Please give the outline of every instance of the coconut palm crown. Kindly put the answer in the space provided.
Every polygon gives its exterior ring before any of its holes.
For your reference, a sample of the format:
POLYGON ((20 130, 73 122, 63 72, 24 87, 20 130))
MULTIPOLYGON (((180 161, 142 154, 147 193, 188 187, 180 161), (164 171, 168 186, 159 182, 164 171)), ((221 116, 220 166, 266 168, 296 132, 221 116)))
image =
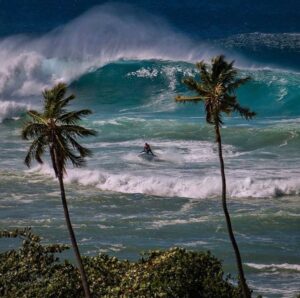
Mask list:
POLYGON ((199 95, 190 97, 178 96, 175 98, 177 102, 186 102, 190 101, 195 102, 203 101, 205 105, 206 117, 206 121, 211 124, 222 126, 223 122, 221 113, 225 113, 228 115, 234 112, 237 112, 246 119, 250 119, 256 114, 247 108, 239 106, 235 92, 237 88, 250 80, 250 77, 241 78, 237 78, 237 70, 233 68, 234 61, 228 63, 222 54, 212 59, 212 66, 210 70, 204 61, 195 64, 201 77, 199 81, 192 77, 185 78, 183 82, 190 90, 195 91, 199 95))
POLYGON ((92 113, 87 109, 76 111, 67 111, 67 105, 75 98, 74 94, 66 97, 67 87, 65 83, 59 83, 51 89, 47 89, 43 92, 44 102, 44 108, 42 113, 34 110, 28 111, 28 116, 32 119, 23 125, 22 136, 25 140, 33 139, 31 145, 25 158, 25 164, 29 167, 34 159, 39 163, 43 163, 42 155, 49 149, 52 164, 56 178, 58 178, 61 194, 62 203, 67 226, 81 276, 84 293, 86 298, 90 298, 91 296, 86 275, 69 214, 65 191, 63 178, 66 171, 66 165, 69 160, 76 167, 82 167, 85 163, 85 158, 91 155, 91 151, 78 143, 77 140, 79 137, 83 137, 95 135, 95 131, 82 127, 78 123, 83 117, 92 113))
POLYGON ((220 129, 223 123, 222 116, 222 112, 228 115, 236 112, 246 119, 250 119, 255 116, 255 112, 250 111, 250 109, 240 106, 235 92, 237 88, 250 80, 250 77, 240 78, 237 77, 237 70, 233 68, 234 61, 229 63, 225 60, 224 56, 220 55, 212 59, 210 68, 202 61, 196 64, 200 77, 199 81, 192 77, 185 78, 183 81, 191 91, 195 91, 198 95, 189 97, 182 96, 178 96, 174 99, 178 102, 197 102, 202 101, 205 106, 206 121, 210 124, 214 125, 219 157, 222 182, 222 205, 225 217, 229 237, 233 247, 236 258, 240 281, 244 298, 251 298, 251 292, 248 287, 244 274, 241 256, 239 250, 234 234, 229 213, 227 206, 225 169, 222 150, 222 143, 220 129))
POLYGON ((49 149, 56 176, 63 175, 66 171, 66 164, 68 160, 76 167, 81 167, 85 165, 85 157, 90 156, 92 151, 82 146, 77 142, 77 138, 95 135, 95 131, 79 126, 78 123, 83 117, 93 113, 87 109, 76 111, 67 111, 66 107, 75 97, 73 94, 65 98, 67 87, 65 83, 59 83, 51 89, 44 90, 43 95, 45 101, 42 113, 34 110, 27 111, 31 121, 27 122, 22 131, 22 136, 24 140, 34 139, 25 158, 25 163, 29 168, 34 158, 39 163, 43 163, 42 156, 47 149, 49 149))

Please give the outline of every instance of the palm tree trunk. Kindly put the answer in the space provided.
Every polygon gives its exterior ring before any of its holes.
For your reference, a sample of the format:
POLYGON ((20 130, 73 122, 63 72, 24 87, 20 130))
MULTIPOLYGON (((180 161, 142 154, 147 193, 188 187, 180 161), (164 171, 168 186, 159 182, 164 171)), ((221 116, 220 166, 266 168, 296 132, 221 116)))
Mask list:
POLYGON ((56 152, 54 146, 52 145, 53 146, 49 146, 51 159, 53 168, 56 176, 58 178, 60 187, 62 203, 65 217, 72 245, 78 265, 81 276, 82 283, 85 295, 86 298, 90 298, 91 296, 87 280, 87 278, 83 265, 81 257, 74 232, 73 229, 70 218, 66 199, 65 191, 63 179, 63 171, 59 164, 56 152))
POLYGON ((72 245, 74 250, 76 259, 78 264, 80 273, 81 275, 82 283, 85 295, 86 298, 90 298, 91 296, 89 288, 85 271, 83 265, 80 253, 78 247, 76 239, 71 222, 70 218, 66 199, 64 186, 62 173, 58 173, 58 178, 61 192, 61 196, 64 212, 65 217, 67 225, 67 226, 71 240, 72 245))
POLYGON ((225 217, 230 240, 232 244, 235 253, 238 270, 244 298, 249 298, 251 297, 251 293, 247 285, 243 269, 242 262, 238 246, 234 236, 230 217, 227 206, 226 199, 226 185, 225 170, 223 157, 222 150, 222 145, 220 132, 219 127, 218 125, 215 126, 216 140, 218 144, 218 150, 219 156, 220 166, 222 181, 222 204, 225 217))

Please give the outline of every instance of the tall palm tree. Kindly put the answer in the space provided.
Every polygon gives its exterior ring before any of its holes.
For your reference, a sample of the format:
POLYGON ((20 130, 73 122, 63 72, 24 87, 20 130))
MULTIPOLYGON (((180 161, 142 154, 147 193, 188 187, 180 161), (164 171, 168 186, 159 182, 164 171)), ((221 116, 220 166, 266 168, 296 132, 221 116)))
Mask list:
POLYGON ((44 90, 42 94, 44 99, 44 107, 42 112, 32 110, 28 111, 28 115, 31 119, 24 126, 22 130, 22 138, 26 140, 33 140, 25 158, 25 163, 29 168, 34 158, 39 164, 43 164, 42 156, 48 149, 55 175, 59 182, 64 213, 67 226, 78 265, 81 276, 84 292, 86 297, 91 297, 86 275, 71 222, 67 204, 63 178, 66 173, 66 165, 69 160, 75 167, 82 167, 85 163, 85 157, 90 156, 92 151, 82 146, 77 142, 77 138, 95 135, 95 131, 83 127, 78 124, 82 117, 89 115, 91 111, 86 109, 75 111, 66 111, 68 105, 75 97, 73 94, 66 97, 67 87, 65 83, 59 83, 51 89, 44 90))
POLYGON ((239 276, 242 288, 244 298, 251 297, 251 293, 247 285, 244 273, 240 254, 238 246, 234 236, 231 221, 226 202, 226 181, 224 163, 222 149, 222 143, 220 129, 223 123, 222 118, 222 113, 229 114, 236 112, 246 119, 250 119, 256 114, 247 108, 241 107, 237 101, 237 97, 235 92, 238 87, 250 80, 250 77, 241 78, 237 78, 237 70, 233 68, 234 61, 229 63, 225 61, 224 56, 220 55, 212 59, 211 63, 211 67, 209 67, 202 61, 196 64, 200 77, 199 81, 192 77, 185 78, 183 82, 190 90, 194 91, 198 94, 192 97, 178 96, 175 98, 177 102, 197 102, 201 101, 205 104, 206 121, 214 126, 219 157, 222 182, 222 205, 225 216, 229 237, 235 253, 239 276))

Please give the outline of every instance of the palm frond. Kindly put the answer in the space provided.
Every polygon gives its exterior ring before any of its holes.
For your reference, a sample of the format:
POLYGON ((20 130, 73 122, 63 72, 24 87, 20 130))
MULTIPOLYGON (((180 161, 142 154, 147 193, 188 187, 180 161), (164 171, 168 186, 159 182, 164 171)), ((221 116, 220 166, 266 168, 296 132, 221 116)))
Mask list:
POLYGON ((61 82, 59 83, 52 88, 51 90, 54 96, 57 101, 61 101, 64 98, 67 91, 67 85, 65 83, 61 82))
POLYGON ((228 84, 227 87, 226 86, 228 92, 231 93, 235 92, 236 89, 242 85, 250 81, 252 77, 248 76, 244 78, 242 78, 236 79, 236 80, 228 84))
POLYGON ((223 70, 224 71, 226 67, 226 64, 224 60, 224 55, 219 55, 221 56, 217 56, 212 59, 212 68, 211 73, 210 75, 213 82, 218 82, 218 80, 223 70))
POLYGON ((190 77, 186 77, 188 78, 184 78, 183 81, 183 82, 190 90, 195 91, 198 89, 198 85, 197 81, 194 78, 190 77))
POLYGON ((45 101, 44 109, 45 113, 45 116, 49 118, 56 118, 65 113, 65 110, 63 109, 69 102, 75 98, 75 95, 71 95, 66 98, 64 98, 66 94, 67 90, 67 85, 64 83, 59 83, 56 85, 51 89, 50 90, 46 89, 43 93, 43 94, 45 101))
POLYGON ((247 120, 251 119, 257 114, 249 109, 250 108, 245 107, 241 107, 238 103, 234 103, 236 104, 233 106, 234 111, 239 113, 241 116, 242 117, 246 119, 247 120))
POLYGON ((71 162, 73 166, 78 168, 81 167, 85 166, 86 162, 86 161, 83 157, 79 155, 80 156, 75 155, 72 151, 68 151, 67 158, 68 156, 68 158, 71 162))
POLYGON ((44 154, 46 144, 45 142, 45 138, 44 134, 33 141, 30 147, 24 160, 25 164, 29 167, 31 166, 32 159, 36 159, 38 163, 42 164, 43 163, 42 158, 43 152, 44 154))
POLYGON ((90 149, 86 148, 81 145, 73 138, 69 136, 67 137, 69 141, 72 145, 74 149, 76 149, 79 153, 81 157, 85 157, 92 156, 92 151, 90 149))
POLYGON ((34 122, 43 124, 47 124, 47 120, 42 114, 37 111, 33 110, 29 110, 28 112, 27 110, 27 115, 31 117, 32 118, 34 122))
POLYGON ((70 101, 75 99, 75 95, 73 94, 72 94, 66 98, 62 100, 60 100, 60 107, 61 109, 65 107, 69 104, 70 101))
POLYGON ((196 68, 199 70, 200 76, 201 81, 206 85, 212 84, 211 83, 211 77, 209 72, 207 68, 207 66, 204 61, 203 61, 196 63, 196 68))
POLYGON ((89 129, 83 127, 78 125, 74 125, 70 124, 71 125, 62 125, 59 127, 63 135, 69 135, 73 137, 81 137, 94 136, 97 134, 95 130, 89 129))
POLYGON ((32 122, 27 122, 29 123, 26 123, 22 130, 21 135, 23 139, 27 140, 33 138, 38 137, 44 134, 45 134, 47 127, 45 124, 36 123, 32 122))
POLYGON ((203 99, 199 96, 190 96, 192 97, 182 96, 179 95, 175 97, 175 101, 178 102, 190 102, 188 101, 196 102, 200 101, 203 99))
POLYGON ((75 124, 79 121, 80 121, 82 117, 86 116, 92 113, 92 111, 88 109, 84 109, 82 110, 76 111, 72 111, 64 114, 58 117, 57 120, 64 124, 75 124))
POLYGON ((199 81, 190 77, 183 80, 183 82, 190 90, 195 91, 197 95, 193 96, 178 96, 175 98, 176 102, 190 102, 188 101, 196 102, 203 101, 205 105, 206 121, 211 124, 218 125, 218 126, 223 124, 222 113, 229 115, 233 112, 237 112, 246 119, 250 119, 256 115, 248 108, 242 107, 238 102, 235 93, 236 89, 250 80, 251 77, 237 78, 237 70, 233 67, 234 61, 228 62, 226 61, 224 56, 220 55, 213 58, 211 62, 211 67, 209 67, 202 61, 196 64, 196 68, 198 69, 200 77, 199 81))
POLYGON ((28 112, 29 117, 33 120, 26 122, 22 130, 22 138, 27 140, 34 139, 25 158, 25 163, 30 166, 33 159, 42 164, 42 156, 47 149, 49 149, 54 170, 57 177, 66 173, 66 165, 69 160, 76 167, 85 165, 85 157, 90 156, 92 152, 78 143, 76 139, 80 137, 92 136, 97 135, 95 131, 76 124, 85 116, 91 114, 91 110, 85 109, 77 111, 67 111, 67 104, 76 97, 73 94, 66 97, 67 87, 66 83, 59 83, 51 89, 46 89, 42 92, 44 99, 44 109, 42 113, 33 110, 28 112))

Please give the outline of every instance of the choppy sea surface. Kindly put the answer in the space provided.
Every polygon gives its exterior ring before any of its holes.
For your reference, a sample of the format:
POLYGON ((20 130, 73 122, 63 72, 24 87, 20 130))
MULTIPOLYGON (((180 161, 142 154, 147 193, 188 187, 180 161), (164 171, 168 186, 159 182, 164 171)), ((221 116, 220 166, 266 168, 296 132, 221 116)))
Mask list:
MULTIPOLYGON (((84 144, 94 152, 86 168, 74 169, 70 166, 65 180, 71 215, 82 253, 93 255, 103 252, 123 258, 137 259, 142 250, 180 246, 196 250, 210 250, 224 262, 226 272, 236 275, 235 260, 227 234, 220 201, 221 183, 218 159, 213 129, 206 124, 202 106, 191 104, 179 105, 174 102, 175 95, 189 93, 181 82, 184 76, 195 76, 194 62, 201 60, 209 61, 212 56, 223 53, 229 60, 233 58, 241 76, 252 76, 252 81, 238 90, 240 102, 256 111, 258 116, 250 122, 236 117, 224 118, 225 124, 222 130, 230 212, 245 267, 247 279, 253 291, 266 297, 292 297, 300 291, 300 153, 300 67, 299 63, 300 35, 296 32, 245 32, 220 30, 212 37, 187 33, 186 27, 179 29, 180 24, 173 25, 169 18, 149 12, 147 8, 113 3, 97 6, 51 30, 36 34, 9 35, 0 37, 0 228, 8 228, 30 226, 48 242, 68 242, 68 235, 64 222, 58 186, 46 157, 45 165, 34 165, 30 170, 22 163, 29 144, 20 139, 20 131, 28 109, 39 109, 42 105, 41 90, 62 80, 70 84, 70 91, 78 96, 71 108, 90 108, 94 113, 82 123, 98 131, 98 136, 84 140, 84 144), (151 161, 138 156, 145 141, 150 143, 157 157, 151 161)), ((0 251, 7 249, 7 242, 0 240, 0 251)))

